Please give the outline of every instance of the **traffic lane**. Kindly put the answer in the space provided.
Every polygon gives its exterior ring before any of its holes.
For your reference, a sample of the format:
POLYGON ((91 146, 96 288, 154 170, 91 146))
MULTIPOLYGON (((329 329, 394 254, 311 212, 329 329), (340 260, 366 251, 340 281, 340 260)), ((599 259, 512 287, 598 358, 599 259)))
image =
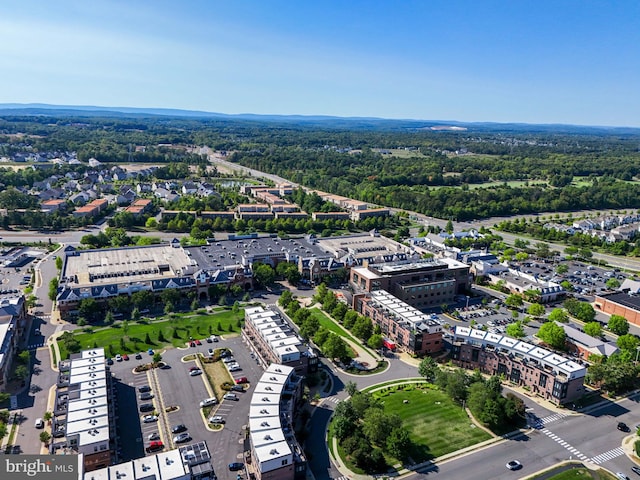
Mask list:
POLYGON ((570 458, 558 454, 556 444, 546 437, 535 431, 532 436, 522 434, 514 439, 499 443, 447 462, 431 465, 417 471, 411 478, 477 478, 508 479, 521 478, 553 465, 558 462, 570 458), (512 460, 518 460, 524 465, 522 469, 514 472, 506 468, 506 463, 512 460))
POLYGON ((47 347, 36 349, 35 354, 32 358, 34 373, 31 378, 31 385, 37 387, 32 390, 27 389, 19 394, 17 399, 19 408, 22 409, 22 413, 25 419, 20 426, 19 435, 16 439, 16 444, 20 449, 20 453, 31 454, 39 454, 42 443, 40 441, 39 436, 42 430, 35 428, 34 423, 36 418, 42 418, 47 410, 48 399, 50 387, 56 384, 58 373, 50 369, 50 353, 47 347))

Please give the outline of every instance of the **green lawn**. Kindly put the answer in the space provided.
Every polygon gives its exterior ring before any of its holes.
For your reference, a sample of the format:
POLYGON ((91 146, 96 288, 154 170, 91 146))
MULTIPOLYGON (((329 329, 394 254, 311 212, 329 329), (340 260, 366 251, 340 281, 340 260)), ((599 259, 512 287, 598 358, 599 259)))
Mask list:
MULTIPOLYGON (((113 326, 97 328, 90 332, 85 332, 86 328, 76 330, 73 332, 75 339, 79 342, 82 349, 92 348, 96 345, 105 348, 107 356, 112 356, 108 347, 113 349, 113 354, 133 353, 170 345, 183 347, 190 337, 201 339, 213 334, 227 334, 231 332, 238 332, 237 322, 243 318, 244 314, 243 310, 236 314, 229 310, 218 313, 204 315, 191 313, 187 314, 178 314, 173 318, 163 317, 144 323, 129 321, 126 333, 121 322, 117 322, 113 326), (157 339, 161 331, 166 341, 161 342, 157 339), (147 333, 150 338, 150 343, 146 342, 147 333), (122 348, 121 341, 124 337, 124 348, 122 348), (178 338, 174 338, 174 329, 178 338)), ((62 360, 68 358, 68 353, 63 341, 58 341, 62 360)))
POLYGON ((369 349, 362 344, 362 342, 341 326, 335 321, 328 317, 327 314, 318 308, 311 308, 311 314, 318 319, 320 326, 324 327, 328 330, 342 337, 344 337, 350 340, 358 345, 358 348, 361 348, 369 353, 374 357, 377 357, 369 349))
POLYGON ((398 414, 409 431, 411 439, 416 447, 412 453, 412 459, 416 462, 421 462, 447 454, 489 439, 490 435, 481 429, 474 426, 464 410, 450 399, 445 393, 435 389, 409 387, 405 390, 374 392, 374 396, 384 402, 385 412, 398 414))
MULTIPOLYGON (((594 471, 583 467, 567 470, 547 478, 547 480, 613 480, 617 478, 603 469, 599 469, 594 471)), ((534 479, 539 478, 537 475, 534 479)), ((546 476, 546 474, 539 476, 546 476)))

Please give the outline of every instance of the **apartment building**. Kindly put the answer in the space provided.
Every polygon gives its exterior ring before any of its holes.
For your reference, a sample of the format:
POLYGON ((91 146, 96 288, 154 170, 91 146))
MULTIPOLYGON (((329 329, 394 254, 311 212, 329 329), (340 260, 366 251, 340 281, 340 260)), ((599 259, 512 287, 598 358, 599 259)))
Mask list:
POLYGON ((250 402, 249 421, 250 442, 251 450, 245 454, 248 476, 257 480, 305 480, 307 471, 307 463, 304 453, 294 435, 293 422, 296 406, 301 394, 302 378, 297 376, 293 367, 272 363, 265 371, 256 385, 250 402))
POLYGON ((466 327, 457 326, 455 330, 451 356, 455 364, 468 369, 478 369, 483 373, 502 376, 514 384, 528 388, 530 392, 558 405, 572 403, 581 398, 586 392, 583 384, 587 371, 586 367, 568 358, 536 345, 505 336, 466 327))
POLYGON ((261 307, 252 307, 245 309, 245 322, 242 333, 243 337, 252 347, 260 362, 265 366, 275 363, 294 368, 297 375, 301 376, 318 369, 318 358, 311 348, 305 344, 281 315, 275 311, 261 307))
POLYGON ((425 314, 383 290, 378 290, 366 295, 361 295, 355 301, 357 310, 364 315, 370 317, 374 324, 380 326, 382 333, 386 338, 386 345, 398 347, 402 350, 415 355, 435 354, 441 351, 443 347, 443 332, 442 323, 436 314, 425 314))
POLYGON ((96 348, 71 355, 69 360, 60 362, 52 424, 52 433, 53 439, 50 445, 50 454, 82 454, 83 471, 91 471, 107 467, 115 460, 115 428, 113 404, 114 390, 109 369, 105 362, 104 348, 96 348))

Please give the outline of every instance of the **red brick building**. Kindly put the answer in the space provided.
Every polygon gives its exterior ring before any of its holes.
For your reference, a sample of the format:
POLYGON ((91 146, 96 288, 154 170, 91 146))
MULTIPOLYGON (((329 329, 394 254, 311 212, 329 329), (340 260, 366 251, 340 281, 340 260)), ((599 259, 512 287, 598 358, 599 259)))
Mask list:
POLYGON ((437 315, 430 315, 421 312, 383 290, 377 290, 368 295, 361 295, 354 299, 356 310, 369 317, 375 325, 379 325, 384 336, 396 344, 400 349, 416 355, 432 354, 440 352, 443 347, 443 329, 437 315))

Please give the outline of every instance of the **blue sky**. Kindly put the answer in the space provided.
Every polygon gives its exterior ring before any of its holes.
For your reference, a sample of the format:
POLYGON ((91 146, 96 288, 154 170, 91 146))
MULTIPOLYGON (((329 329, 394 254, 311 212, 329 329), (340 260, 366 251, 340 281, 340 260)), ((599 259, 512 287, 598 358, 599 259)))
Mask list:
POLYGON ((187 0, 183 1, 24 0, 0 3, 0 102, 175 108, 234 113, 329 115, 445 120, 640 126, 640 2, 633 0, 601 1, 578 0, 494 1, 490 0, 352 1, 187 0))

